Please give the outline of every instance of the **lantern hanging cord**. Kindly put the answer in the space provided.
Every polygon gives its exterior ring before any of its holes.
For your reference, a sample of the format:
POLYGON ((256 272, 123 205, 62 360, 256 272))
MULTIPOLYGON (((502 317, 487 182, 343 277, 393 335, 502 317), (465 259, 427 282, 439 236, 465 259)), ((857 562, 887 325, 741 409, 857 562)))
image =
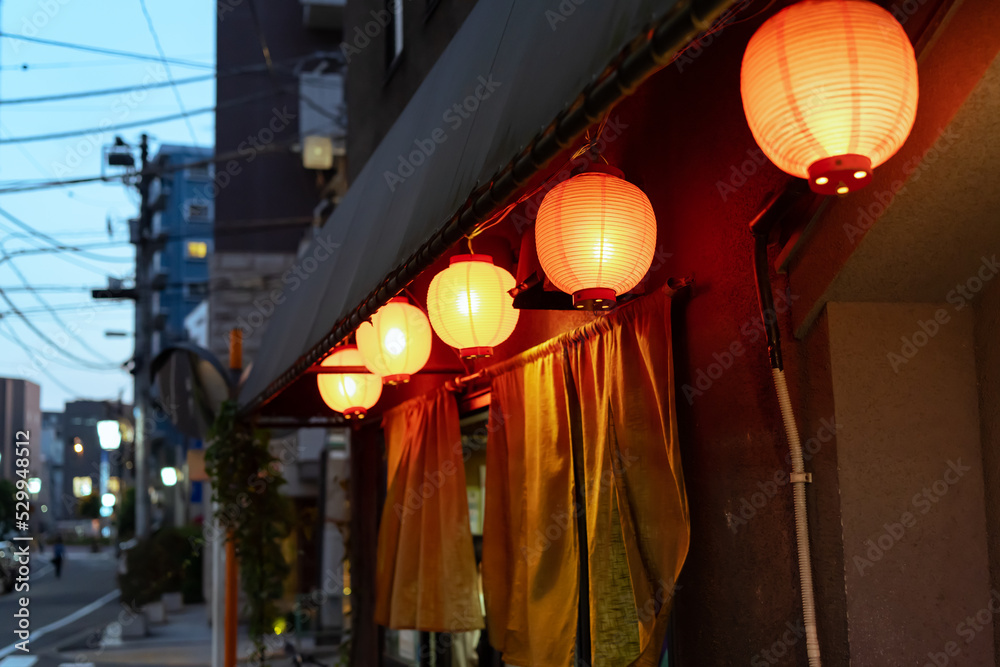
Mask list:
MULTIPOLYGON (((573 153, 572 157, 535 188, 529 191, 468 233, 466 237, 470 254, 474 254, 472 248, 472 239, 503 221, 512 210, 547 186, 551 181, 577 158, 593 148, 599 142, 610 116, 610 108, 595 130, 594 139, 591 139, 589 129, 585 137, 585 141, 583 146, 573 153)), ((601 160, 607 165, 609 163, 603 155, 598 154, 601 160)))
MULTIPOLYGON (((589 129, 585 135, 586 141, 582 147, 572 154, 571 162, 585 153, 592 150, 599 142, 602 136, 610 115, 610 108, 599 124, 592 140, 589 129)), ((609 163, 602 153, 596 153, 594 154, 607 164, 609 163)))
POLYGON ((772 8, 777 0, 769 0, 762 8, 750 15, 738 20, 731 20, 750 4, 750 0, 743 0, 724 13, 703 33, 682 49, 677 51, 671 59, 669 64, 672 64, 680 58, 689 50, 697 46, 701 46, 702 40, 708 37, 712 36, 726 28, 750 21, 767 12, 772 8))

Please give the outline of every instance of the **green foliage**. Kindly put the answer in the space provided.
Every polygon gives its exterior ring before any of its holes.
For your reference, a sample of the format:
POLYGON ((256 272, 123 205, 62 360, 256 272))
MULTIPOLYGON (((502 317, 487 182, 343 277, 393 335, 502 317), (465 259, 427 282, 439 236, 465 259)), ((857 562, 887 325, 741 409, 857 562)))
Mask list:
POLYGON ((120 507, 117 512, 118 518, 118 538, 127 539, 135 535, 135 500, 136 496, 134 487, 128 487, 126 491, 120 507))
POLYGON ((16 486, 10 480, 0 480, 0 534, 9 532, 14 529, 15 515, 15 502, 16 486))
POLYGON ((213 484, 214 497, 220 508, 217 517, 235 545, 239 557, 242 585, 247 597, 250 635, 263 660, 265 638, 271 631, 280 614, 277 604, 282 595, 283 583, 290 570, 281 551, 281 541, 292 532, 292 514, 287 498, 279 494, 279 487, 286 482, 280 475, 280 464, 270 450, 268 431, 256 431, 239 418, 236 402, 230 401, 223 404, 209 435, 211 443, 206 450, 206 470, 213 484))
POLYGON ((99 495, 95 493, 91 493, 90 495, 82 498, 79 501, 77 510, 80 517, 84 518, 93 519, 100 518, 101 499, 99 495))
POLYGON ((191 527, 179 528, 170 527, 161 529, 126 552, 126 572, 119 575, 119 585, 123 600, 133 605, 140 606, 160 599, 163 593, 183 592, 185 602, 201 602, 201 549, 196 545, 201 536, 200 529, 191 527))

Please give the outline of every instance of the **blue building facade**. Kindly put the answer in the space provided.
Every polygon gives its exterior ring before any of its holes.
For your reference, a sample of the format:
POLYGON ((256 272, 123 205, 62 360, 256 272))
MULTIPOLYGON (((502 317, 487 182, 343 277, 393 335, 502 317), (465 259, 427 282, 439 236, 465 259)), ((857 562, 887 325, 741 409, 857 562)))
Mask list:
POLYGON ((213 248, 214 202, 211 164, 174 170, 169 167, 209 160, 212 156, 212 149, 165 144, 161 146, 153 162, 167 170, 151 185, 151 200, 153 208, 153 234, 161 239, 159 250, 155 253, 153 271, 160 281, 154 302, 156 329, 153 339, 153 356, 172 343, 187 338, 183 320, 207 295, 209 275, 208 262, 213 248))
MULTIPOLYGON (((188 339, 184 320, 209 294, 209 259, 213 251, 214 199, 213 167, 209 164, 196 164, 212 159, 213 151, 208 148, 163 144, 154 158, 154 163, 164 171, 151 185, 150 198, 153 211, 152 230, 158 248, 154 254, 152 272, 154 283, 152 353, 153 357, 174 343, 188 339), (183 168, 179 165, 193 164, 198 165, 183 168)), ((157 419, 152 445, 153 471, 169 466, 183 468, 186 450, 197 445, 174 428, 167 419, 157 419)), ((150 482, 164 494, 153 504, 153 526, 174 522, 179 525, 184 522, 180 487, 172 491, 161 487, 154 471, 150 482), (171 507, 174 515, 173 521, 168 517, 171 507)))

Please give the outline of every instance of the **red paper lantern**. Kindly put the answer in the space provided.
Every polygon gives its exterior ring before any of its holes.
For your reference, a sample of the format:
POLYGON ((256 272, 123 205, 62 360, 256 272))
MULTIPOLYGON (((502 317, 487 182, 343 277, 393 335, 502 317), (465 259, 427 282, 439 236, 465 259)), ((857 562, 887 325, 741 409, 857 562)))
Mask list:
MULTIPOLYGON (((367 411, 377 403, 382 391, 382 379, 377 375, 366 373, 321 373, 317 374, 318 389, 325 404, 335 411, 343 413, 346 418, 364 418, 367 411)), ((361 367, 363 363, 362 356, 355 345, 346 345, 339 348, 321 362, 322 367, 346 368, 361 367)))
POLYGON ((809 180, 811 189, 822 194, 845 194, 865 186, 871 179, 871 172, 894 154, 906 140, 915 120, 918 96, 918 74, 913 49, 903 28, 888 11, 866 0, 807 0, 785 8, 766 21, 751 38, 742 61, 741 92, 747 121, 759 147, 784 172, 809 180))
POLYGON ((515 328, 520 312, 513 307, 513 298, 508 292, 516 285, 513 276, 503 268, 495 266, 490 256, 481 254, 456 255, 451 258, 449 267, 435 276, 429 287, 427 301, 428 314, 433 329, 444 342, 458 349, 461 356, 467 358, 491 356, 494 347, 508 338, 515 328))
POLYGON ((426 315, 404 297, 395 297, 373 315, 370 322, 363 322, 356 331, 358 349, 368 370, 382 377, 385 384, 396 384, 408 382, 411 375, 421 370, 429 359, 432 341, 431 329, 426 315))
POLYGON ((544 198, 537 214, 535 232, 538 257, 545 274, 558 289, 573 295, 574 305, 578 308, 610 309, 618 296, 632 290, 644 277, 653 259, 656 240, 656 221, 650 201, 638 187, 624 180, 619 170, 602 165, 595 165, 591 170, 575 176, 555 186, 544 198))

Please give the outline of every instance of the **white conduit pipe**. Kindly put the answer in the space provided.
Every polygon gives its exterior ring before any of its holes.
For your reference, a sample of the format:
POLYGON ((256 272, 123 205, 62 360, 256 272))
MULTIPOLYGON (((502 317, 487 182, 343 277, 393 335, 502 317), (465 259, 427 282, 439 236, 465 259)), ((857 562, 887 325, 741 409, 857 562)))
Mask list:
POLYGON ((813 581, 805 489, 808 478, 805 472, 800 437, 796 423, 783 369, 771 368, 777 396, 791 454, 794 513, 800 579, 800 583, 808 660, 810 667, 820 667, 821 662, 816 619, 813 581))

